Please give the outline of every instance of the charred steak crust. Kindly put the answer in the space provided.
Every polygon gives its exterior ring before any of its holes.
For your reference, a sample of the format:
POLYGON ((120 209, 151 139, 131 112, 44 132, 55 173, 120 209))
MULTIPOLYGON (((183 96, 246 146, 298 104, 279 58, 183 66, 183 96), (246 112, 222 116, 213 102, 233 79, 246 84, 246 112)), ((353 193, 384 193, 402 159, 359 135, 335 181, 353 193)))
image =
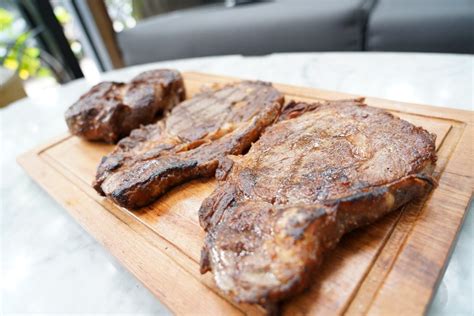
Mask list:
POLYGON ((101 194, 109 197, 118 204, 129 209, 138 208, 149 204, 172 187, 194 178, 214 176, 219 160, 229 154, 241 154, 249 148, 252 142, 256 141, 265 128, 274 122, 280 113, 283 102, 283 95, 267 83, 246 81, 225 86, 218 90, 204 92, 174 107, 168 116, 154 124, 147 125, 133 131, 130 136, 121 140, 114 151, 103 159, 98 167, 94 188, 101 194))
POLYGON ((239 302, 271 304, 295 294, 309 285, 311 275, 317 268, 325 252, 336 245, 342 235, 358 227, 371 223, 415 198, 423 196, 437 184, 430 175, 436 161, 435 146, 435 135, 398 118, 385 111, 367 106, 360 100, 322 102, 313 104, 291 103, 284 108, 277 122, 266 130, 245 156, 231 156, 221 161, 216 173, 219 181, 216 189, 203 203, 199 212, 200 223, 207 233, 201 256, 201 273, 212 271, 218 288, 239 302))
POLYGON ((130 83, 104 82, 98 84, 93 87, 68 109, 65 114, 66 122, 71 133, 89 140, 113 143, 126 136, 134 129, 143 124, 148 124, 154 122, 159 114, 165 113, 185 98, 184 84, 180 72, 173 70, 161 69, 143 72, 134 78, 130 83))

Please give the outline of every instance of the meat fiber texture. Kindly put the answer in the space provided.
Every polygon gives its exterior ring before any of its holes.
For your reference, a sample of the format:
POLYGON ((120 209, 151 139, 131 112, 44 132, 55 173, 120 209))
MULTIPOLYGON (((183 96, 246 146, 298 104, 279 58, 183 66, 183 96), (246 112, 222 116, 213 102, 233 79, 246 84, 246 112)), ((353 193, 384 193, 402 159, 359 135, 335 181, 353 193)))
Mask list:
POLYGON ((387 112, 366 105, 360 100, 322 102, 311 104, 293 102, 285 107, 277 122, 268 128, 245 156, 229 156, 221 160, 215 175, 219 181, 216 189, 203 203, 199 212, 200 223, 207 233, 201 259, 201 273, 212 271, 218 288, 238 302, 272 304, 297 293, 308 286, 325 252, 337 244, 342 235, 358 227, 369 224, 414 199, 422 197, 436 185, 431 173, 436 161, 435 135, 398 118, 387 112))
POLYGON ((180 73, 176 70, 161 69, 144 72, 134 78, 130 83, 108 82, 103 82, 94 86, 66 111, 65 118, 69 129, 72 134, 93 141, 103 141, 109 143, 115 143, 120 139, 129 135, 132 130, 144 124, 155 122, 160 116, 165 115, 176 105, 185 98, 184 84, 180 73))
POLYGON ((174 186, 198 177, 213 177, 219 160, 230 154, 238 155, 246 152, 252 143, 257 140, 265 128, 273 123, 279 115, 284 101, 283 95, 267 83, 244 81, 201 93, 175 106, 169 115, 156 123, 148 125, 133 131, 130 136, 122 139, 112 153, 103 158, 98 168, 94 187, 100 194, 105 195, 121 206, 131 209, 142 207, 151 203, 174 186))

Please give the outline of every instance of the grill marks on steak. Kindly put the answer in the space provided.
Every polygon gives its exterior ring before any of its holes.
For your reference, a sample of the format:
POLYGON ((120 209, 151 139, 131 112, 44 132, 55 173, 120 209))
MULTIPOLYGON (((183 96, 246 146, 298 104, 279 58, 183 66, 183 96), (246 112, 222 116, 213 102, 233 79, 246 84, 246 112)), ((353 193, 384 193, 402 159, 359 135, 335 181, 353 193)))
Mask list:
POLYGON ((314 104, 292 103, 285 107, 277 123, 269 127, 245 156, 230 156, 222 161, 216 173, 219 183, 213 194, 204 201, 199 212, 200 224, 207 232, 201 260, 201 273, 212 270, 217 286, 236 300, 251 303, 271 303, 285 298, 305 288, 326 250, 334 247, 344 233, 374 221, 391 211, 431 190, 435 183, 429 175, 436 160, 434 135, 384 111, 364 105, 362 100, 322 102, 314 104))
POLYGON ((176 185, 197 177, 213 177, 218 164, 218 160, 229 154, 241 154, 249 148, 252 142, 256 141, 264 129, 278 118, 283 102, 283 96, 269 84, 261 82, 241 82, 213 91, 204 92, 174 107, 169 116, 154 124, 148 125, 133 131, 130 136, 121 140, 114 151, 103 159, 98 168, 94 187, 100 193, 109 197, 118 204, 127 208, 137 208, 149 204, 172 187, 176 185))
POLYGON ((126 136, 134 129, 143 124, 148 124, 155 121, 158 114, 166 113, 174 106, 183 100, 185 96, 184 84, 180 72, 173 70, 163 69, 144 72, 133 78, 130 83, 102 82, 93 87, 65 112, 65 116, 68 127, 71 133, 89 140, 98 140, 113 143, 126 136))

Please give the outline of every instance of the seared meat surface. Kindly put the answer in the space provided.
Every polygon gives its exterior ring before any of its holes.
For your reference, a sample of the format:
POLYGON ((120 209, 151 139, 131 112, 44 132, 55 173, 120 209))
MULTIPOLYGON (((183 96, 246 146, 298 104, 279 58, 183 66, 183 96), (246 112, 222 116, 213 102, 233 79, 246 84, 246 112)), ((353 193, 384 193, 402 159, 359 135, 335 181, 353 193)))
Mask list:
POLYGON ((71 133, 89 140, 113 143, 126 136, 134 129, 143 124, 148 124, 156 121, 158 115, 166 112, 185 98, 185 92, 182 77, 178 71, 165 69, 144 72, 132 79, 131 83, 105 82, 99 83, 93 87, 68 109, 65 114, 66 122, 71 133))
POLYGON ((369 224, 413 199, 424 195, 436 185, 430 174, 436 161, 435 146, 435 135, 398 118, 385 111, 364 105, 362 100, 320 102, 315 104, 291 103, 285 107, 278 121, 266 130, 245 156, 230 156, 221 160, 216 173, 219 183, 213 194, 204 201, 199 212, 200 224, 207 232, 201 259, 201 272, 212 271, 218 288, 240 302, 270 304, 294 294, 308 286, 310 282, 310 276, 316 269, 326 251, 335 246, 343 234, 363 225, 369 224))
POLYGON ((169 116, 155 123, 133 131, 129 137, 122 139, 112 153, 103 158, 98 168, 94 187, 100 193, 109 197, 118 204, 127 208, 137 208, 147 205, 174 186, 197 177, 213 177, 219 160, 229 154, 241 154, 249 148, 252 142, 256 141, 264 129, 275 121, 279 114, 283 103, 283 95, 269 84, 261 82, 242 82, 223 87, 215 91, 204 92, 174 107, 169 116))

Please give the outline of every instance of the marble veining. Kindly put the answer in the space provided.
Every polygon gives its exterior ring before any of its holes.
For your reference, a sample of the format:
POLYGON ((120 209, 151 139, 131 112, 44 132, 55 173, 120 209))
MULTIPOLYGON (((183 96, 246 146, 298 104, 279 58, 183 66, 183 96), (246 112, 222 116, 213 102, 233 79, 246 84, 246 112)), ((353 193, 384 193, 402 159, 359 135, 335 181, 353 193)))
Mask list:
MULTIPOLYGON (((177 68, 182 71, 197 71, 326 89, 417 103, 472 110, 474 105, 473 95, 474 57, 469 55, 380 53, 294 53, 255 57, 229 56, 170 61, 132 67, 105 73, 94 81, 77 80, 59 88, 46 89, 32 99, 24 99, 0 110, 0 181, 0 226, 1 288, 0 305, 2 313, 131 313, 169 315, 169 311, 70 217, 62 208, 28 177, 15 161, 16 156, 67 130, 62 116, 67 107, 91 86, 101 80, 127 80, 144 70, 161 67, 177 68)), ((428 315, 473 315, 473 214, 471 206, 452 257, 429 310, 428 315)))

